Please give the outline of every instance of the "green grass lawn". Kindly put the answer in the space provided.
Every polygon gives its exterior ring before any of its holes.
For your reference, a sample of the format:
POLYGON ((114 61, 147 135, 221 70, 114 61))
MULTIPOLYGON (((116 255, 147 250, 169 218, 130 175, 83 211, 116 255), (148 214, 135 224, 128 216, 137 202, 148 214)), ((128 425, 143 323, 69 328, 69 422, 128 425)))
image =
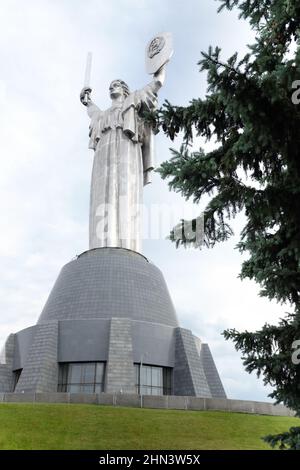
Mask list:
POLYGON ((139 409, 103 406, 70 404, 0 404, 0 449, 95 449, 201 449, 269 449, 259 438, 270 433, 277 433, 287 430, 290 426, 299 425, 299 420, 295 418, 264 416, 235 413, 219 412, 139 409))

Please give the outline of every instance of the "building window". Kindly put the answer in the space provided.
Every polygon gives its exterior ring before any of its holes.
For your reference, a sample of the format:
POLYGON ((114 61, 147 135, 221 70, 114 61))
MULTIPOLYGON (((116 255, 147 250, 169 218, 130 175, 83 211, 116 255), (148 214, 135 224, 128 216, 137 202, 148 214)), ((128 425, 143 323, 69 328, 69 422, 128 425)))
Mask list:
POLYGON ((138 394, 149 395, 172 395, 172 370, 171 368, 146 365, 135 364, 136 386, 136 391, 138 394))
POLYGON ((18 369, 14 371, 13 372, 13 391, 15 391, 17 385, 21 375, 23 369, 18 369))
POLYGON ((58 392, 81 393, 101 393, 104 389, 104 384, 105 362, 81 362, 79 363, 61 363, 59 367, 59 373, 58 392))

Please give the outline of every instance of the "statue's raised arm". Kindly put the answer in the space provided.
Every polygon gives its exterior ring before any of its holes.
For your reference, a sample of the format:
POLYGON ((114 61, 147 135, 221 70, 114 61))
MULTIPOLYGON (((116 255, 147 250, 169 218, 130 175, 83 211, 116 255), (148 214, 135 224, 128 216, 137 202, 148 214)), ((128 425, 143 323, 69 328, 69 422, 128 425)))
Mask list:
POLYGON ((164 64, 154 75, 153 79, 153 83, 154 91, 157 93, 159 90, 163 85, 165 81, 166 73, 166 64, 164 64))
POLYGON ((122 109, 123 123, 123 131, 132 141, 139 142, 141 146, 141 152, 143 168, 143 184, 144 186, 151 183, 151 174, 154 168, 154 134, 152 126, 146 121, 144 112, 151 112, 156 110, 158 103, 158 92, 163 85, 165 78, 165 64, 153 76, 152 81, 142 88, 129 94, 124 101, 122 109))

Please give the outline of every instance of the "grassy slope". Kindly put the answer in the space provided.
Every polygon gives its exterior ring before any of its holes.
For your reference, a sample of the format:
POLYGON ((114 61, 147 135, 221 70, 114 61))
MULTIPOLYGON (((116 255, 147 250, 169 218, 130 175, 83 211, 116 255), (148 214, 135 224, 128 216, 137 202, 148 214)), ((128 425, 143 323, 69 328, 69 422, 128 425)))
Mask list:
POLYGON ((43 404, 0 404, 0 449, 162 449, 269 449, 259 438, 269 433, 275 433, 283 431, 294 425, 299 425, 299 420, 294 418, 263 416, 221 412, 205 412, 170 410, 158 410, 81 405, 43 404))

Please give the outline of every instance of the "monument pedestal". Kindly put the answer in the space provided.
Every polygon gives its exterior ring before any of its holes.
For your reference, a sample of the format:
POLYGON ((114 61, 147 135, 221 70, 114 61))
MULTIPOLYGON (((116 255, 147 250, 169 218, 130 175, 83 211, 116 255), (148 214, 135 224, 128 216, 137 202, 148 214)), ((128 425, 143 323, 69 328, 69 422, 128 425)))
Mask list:
POLYGON ((51 292, 37 324, 10 336, 7 341, 0 366, 0 392, 57 392, 84 393, 117 392, 133 394, 137 393, 157 395, 182 395, 227 398, 208 347, 188 330, 180 327, 164 278, 160 270, 139 253, 120 248, 98 248, 83 253, 74 260, 64 266, 51 292))

